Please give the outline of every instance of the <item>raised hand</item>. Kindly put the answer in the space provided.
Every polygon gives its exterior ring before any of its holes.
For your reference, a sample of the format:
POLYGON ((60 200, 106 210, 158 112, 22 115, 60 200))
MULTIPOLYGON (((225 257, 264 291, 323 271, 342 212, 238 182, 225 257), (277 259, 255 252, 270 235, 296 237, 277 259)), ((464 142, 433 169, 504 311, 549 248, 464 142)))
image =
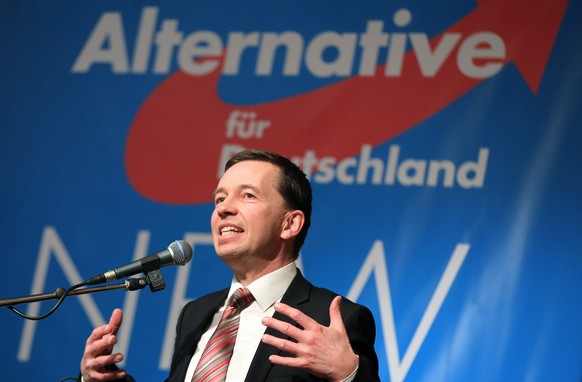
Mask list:
POLYGON ((104 381, 108 381, 125 377, 126 372, 117 368, 115 364, 123 360, 123 354, 119 353, 112 354, 113 348, 117 341, 116 334, 122 322, 122 309, 115 309, 112 314, 108 323, 99 327, 95 328, 90 336, 87 340, 81 364, 81 373, 83 378, 83 382, 104 381))
POLYGON ((306 371, 313 375, 333 381, 342 381, 358 368, 358 358, 352 349, 342 318, 340 310, 341 296, 336 296, 330 306, 330 323, 328 327, 322 325, 300 311, 282 303, 278 303, 274 306, 276 311, 290 318, 300 325, 303 329, 298 328, 288 323, 269 317, 263 318, 262 323, 268 327, 276 330, 294 339, 296 342, 265 334, 262 339, 263 342, 295 355, 295 357, 284 357, 272 354, 269 359, 272 363, 301 369, 306 371))

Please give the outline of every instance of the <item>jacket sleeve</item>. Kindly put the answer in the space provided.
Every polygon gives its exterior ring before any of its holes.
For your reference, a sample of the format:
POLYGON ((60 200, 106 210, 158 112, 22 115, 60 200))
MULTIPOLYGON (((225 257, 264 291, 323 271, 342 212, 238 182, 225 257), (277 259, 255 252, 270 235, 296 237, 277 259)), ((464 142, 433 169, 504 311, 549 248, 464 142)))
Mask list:
POLYGON ((358 370, 355 377, 354 382, 369 382, 380 381, 379 374, 378 358, 374 348, 374 344, 376 333, 376 328, 374 318, 370 310, 362 305, 352 303, 348 303, 349 306, 343 309, 343 305, 348 301, 345 298, 342 302, 342 316, 350 342, 354 351, 359 357, 359 363, 358 370))

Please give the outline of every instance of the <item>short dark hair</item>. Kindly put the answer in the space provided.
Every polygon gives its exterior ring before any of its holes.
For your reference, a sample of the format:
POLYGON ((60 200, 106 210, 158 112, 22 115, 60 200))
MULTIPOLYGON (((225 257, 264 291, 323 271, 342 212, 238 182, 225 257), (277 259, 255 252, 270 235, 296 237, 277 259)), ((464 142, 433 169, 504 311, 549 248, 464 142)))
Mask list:
POLYGON ((300 250, 305 240, 311 222, 312 202, 312 191, 310 183, 304 172, 294 163, 287 158, 276 153, 260 149, 246 149, 233 156, 225 165, 225 171, 237 163, 244 161, 261 161, 271 163, 280 169, 281 175, 278 184, 278 190, 289 208, 302 211, 305 216, 305 221, 303 226, 296 238, 293 249, 296 260, 300 250))

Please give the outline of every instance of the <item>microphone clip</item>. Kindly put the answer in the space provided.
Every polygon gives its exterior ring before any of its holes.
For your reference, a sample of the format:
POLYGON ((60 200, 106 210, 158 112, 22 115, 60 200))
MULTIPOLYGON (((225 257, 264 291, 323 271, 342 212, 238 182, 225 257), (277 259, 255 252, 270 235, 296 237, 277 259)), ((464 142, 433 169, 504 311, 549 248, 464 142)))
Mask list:
POLYGON ((166 285, 163 275, 160 270, 161 266, 160 258, 156 257, 151 257, 152 258, 142 260, 143 271, 147 276, 148 283, 150 288, 151 292, 156 292, 165 289, 166 285))
POLYGON ((156 269, 146 273, 148 282, 151 292, 156 292, 165 289, 166 284, 160 269, 156 269))

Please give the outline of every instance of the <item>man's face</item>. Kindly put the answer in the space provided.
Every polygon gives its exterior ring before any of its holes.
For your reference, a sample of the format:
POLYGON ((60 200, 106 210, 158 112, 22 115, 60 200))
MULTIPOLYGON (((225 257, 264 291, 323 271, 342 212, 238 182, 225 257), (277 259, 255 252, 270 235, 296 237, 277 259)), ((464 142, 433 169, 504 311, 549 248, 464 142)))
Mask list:
POLYGON ((258 259, 271 259, 278 255, 281 248, 281 233, 285 218, 289 210, 277 189, 280 174, 280 170, 275 166, 267 162, 255 161, 244 161, 236 164, 227 170, 220 180, 215 193, 215 207, 211 219, 212 232, 215 249, 217 254, 226 261, 235 259, 244 256, 258 259))

